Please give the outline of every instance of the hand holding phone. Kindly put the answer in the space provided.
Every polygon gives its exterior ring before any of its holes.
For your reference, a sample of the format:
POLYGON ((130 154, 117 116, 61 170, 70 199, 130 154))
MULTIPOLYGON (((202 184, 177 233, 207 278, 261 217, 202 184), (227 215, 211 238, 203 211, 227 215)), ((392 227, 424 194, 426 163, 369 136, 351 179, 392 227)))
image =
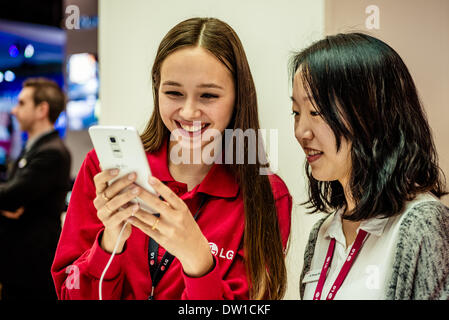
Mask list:
MULTIPOLYGON (((155 191, 148 182, 151 172, 141 139, 136 129, 132 127, 122 126, 98 126, 89 127, 89 133, 99 160, 102 170, 119 169, 119 173, 116 178, 109 181, 109 185, 118 179, 133 172, 137 173, 136 184, 150 192, 156 195, 155 191)), ((152 213, 156 212, 138 197, 131 202, 137 202, 143 210, 152 213)))

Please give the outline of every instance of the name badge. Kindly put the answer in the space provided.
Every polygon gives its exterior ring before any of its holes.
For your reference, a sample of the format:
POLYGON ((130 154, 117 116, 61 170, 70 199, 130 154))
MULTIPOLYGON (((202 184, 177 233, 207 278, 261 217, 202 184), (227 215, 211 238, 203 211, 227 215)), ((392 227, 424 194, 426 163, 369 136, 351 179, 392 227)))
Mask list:
POLYGON ((308 283, 318 281, 321 273, 321 269, 315 269, 317 270, 312 270, 306 273, 303 279, 302 283, 308 283))

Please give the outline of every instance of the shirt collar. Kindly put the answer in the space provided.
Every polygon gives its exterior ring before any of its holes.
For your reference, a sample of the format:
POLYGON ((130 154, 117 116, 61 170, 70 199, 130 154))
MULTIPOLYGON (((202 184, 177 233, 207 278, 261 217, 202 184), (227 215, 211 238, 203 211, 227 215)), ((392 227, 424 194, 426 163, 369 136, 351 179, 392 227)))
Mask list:
POLYGON ((164 140, 161 147, 156 151, 152 153, 147 153, 147 158, 149 162, 151 170, 152 175, 164 182, 170 182, 175 181, 171 175, 168 169, 167 160, 167 140, 164 140))
POLYGON ((43 132, 40 134, 30 139, 28 139, 25 145, 25 150, 28 151, 35 145, 37 141, 38 141, 42 138, 48 135, 49 135, 55 131, 55 129, 53 128, 47 131, 43 132))
MULTIPOLYGON (((345 208, 341 208, 336 211, 332 220, 329 226, 324 235, 326 237, 334 238, 339 241, 346 243, 342 227, 342 213, 345 208)), ((361 229, 365 231, 370 234, 380 237, 381 236, 388 221, 388 218, 370 218, 362 221, 357 231, 361 229)))
MULTIPOLYGON (((197 192, 201 192, 213 196, 225 198, 232 198, 237 196, 239 190, 239 186, 236 179, 228 167, 224 164, 219 164, 215 163, 211 168, 206 176, 197 188, 197 192)), ((147 153, 147 157, 149 162, 152 174, 161 181, 166 182, 175 182, 175 179, 171 175, 168 168, 168 159, 167 155, 168 151, 168 139, 165 139, 161 147, 158 151, 151 153, 147 153)))

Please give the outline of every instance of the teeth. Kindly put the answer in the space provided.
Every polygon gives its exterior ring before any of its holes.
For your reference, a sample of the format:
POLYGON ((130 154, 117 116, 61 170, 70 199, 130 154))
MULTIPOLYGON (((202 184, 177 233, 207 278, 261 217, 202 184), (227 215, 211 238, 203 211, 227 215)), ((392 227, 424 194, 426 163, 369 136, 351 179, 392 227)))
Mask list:
POLYGON ((193 126, 185 125, 180 123, 180 126, 185 130, 189 132, 196 132, 201 130, 207 125, 205 124, 204 124, 200 126, 193 126))
POLYGON ((309 150, 307 153, 308 156, 312 156, 315 155, 320 154, 323 152, 314 150, 309 150))

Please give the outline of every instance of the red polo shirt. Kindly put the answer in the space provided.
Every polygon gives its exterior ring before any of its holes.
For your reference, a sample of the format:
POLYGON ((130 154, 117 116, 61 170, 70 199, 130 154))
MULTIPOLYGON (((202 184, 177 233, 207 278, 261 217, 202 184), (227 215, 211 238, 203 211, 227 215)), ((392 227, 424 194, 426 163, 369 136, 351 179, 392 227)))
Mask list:
MULTIPOLYGON (((192 213, 196 212, 202 194, 206 196, 206 201, 198 217, 197 222, 204 235, 208 239, 215 261, 215 268, 201 278, 192 278, 184 274, 181 263, 175 258, 156 288, 154 294, 154 299, 248 299, 249 293, 244 261, 243 237, 244 233, 244 205, 239 186, 234 177, 224 165, 214 164, 203 181, 192 190, 187 192, 187 185, 174 180, 170 174, 167 164, 167 143, 157 152, 147 154, 152 174, 169 186, 188 206, 192 213)), ((100 246, 98 240, 104 229, 92 201, 96 196, 93 178, 100 171, 97 153, 93 150, 88 153, 75 182, 68 210, 51 271, 59 299, 98 299, 98 286, 101 275, 110 257, 100 246)), ((149 237, 137 228, 132 227, 132 232, 122 252, 115 256, 104 278, 102 286, 103 299, 148 299, 152 283, 149 270, 148 253, 149 237)), ((277 207, 283 245, 286 246, 290 231, 292 200, 286 185, 277 175, 270 175, 270 180, 277 207)), ((159 248, 159 259, 163 254, 165 249, 159 248)))

